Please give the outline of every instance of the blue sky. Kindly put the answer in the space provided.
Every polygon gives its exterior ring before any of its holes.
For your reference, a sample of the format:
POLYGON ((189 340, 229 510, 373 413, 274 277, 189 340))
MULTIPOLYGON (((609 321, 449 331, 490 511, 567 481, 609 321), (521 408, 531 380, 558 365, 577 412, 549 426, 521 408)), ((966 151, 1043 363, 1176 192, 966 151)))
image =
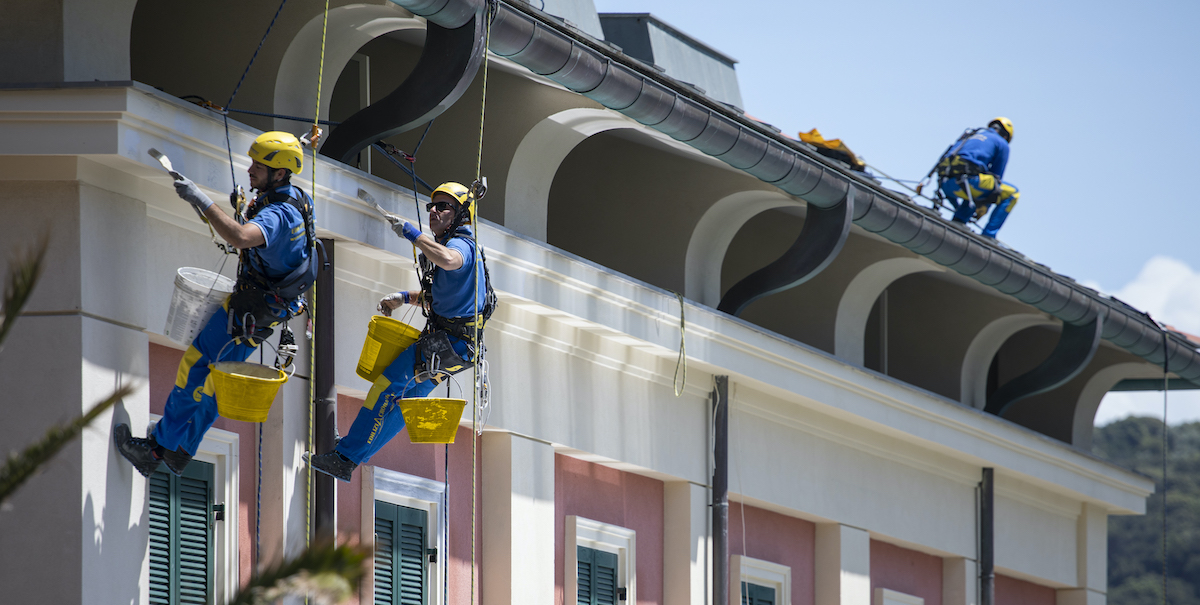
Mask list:
MULTIPOLYGON (((1139 3, 1107 1, 972 3, 941 1, 890 2, 870 0, 856 2, 667 0, 594 0, 599 12, 649 12, 735 59, 746 111, 792 135, 816 127, 828 138, 840 138, 871 165, 899 179, 921 179, 946 146, 968 127, 981 126, 999 114, 1013 119, 1015 132, 1006 179, 1020 188, 1023 197, 999 235, 1002 241, 1059 273, 1123 298, 1166 322, 1200 335, 1200 202, 1192 200, 1193 151, 1200 140, 1200 38, 1192 29, 1200 19, 1200 2, 1150 0, 1139 3)), ((1102 423, 1132 412, 1161 414, 1161 393, 1137 402, 1131 397, 1107 398, 1097 421, 1102 423)), ((1172 395, 1171 421, 1200 420, 1200 395, 1172 395)))

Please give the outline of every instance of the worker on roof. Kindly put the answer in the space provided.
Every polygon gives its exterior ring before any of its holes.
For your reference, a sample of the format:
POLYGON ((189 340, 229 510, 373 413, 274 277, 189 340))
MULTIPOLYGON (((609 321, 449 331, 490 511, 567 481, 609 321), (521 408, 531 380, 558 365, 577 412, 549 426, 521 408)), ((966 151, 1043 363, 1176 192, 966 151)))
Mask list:
MULTIPOLYGON (((127 424, 116 425, 113 434, 117 449, 143 476, 150 477, 163 461, 171 472, 180 476, 218 415, 208 364, 218 361, 244 361, 273 331, 273 327, 302 312, 304 305, 303 293, 315 282, 317 266, 312 200, 307 193, 290 183, 290 177, 303 171, 303 153, 297 137, 285 132, 267 132, 257 137, 247 153, 252 161, 248 171, 251 187, 260 193, 246 210, 244 220, 231 218, 189 179, 174 171, 176 193, 202 213, 218 235, 240 251, 235 290, 197 335, 179 363, 175 385, 167 398, 163 416, 145 438, 133 437, 127 424)), ((285 323, 280 345, 295 345, 285 323)))
POLYGON ((1019 190, 1014 186, 1002 181, 1009 156, 1009 147, 1013 134, 1013 124, 1007 117, 998 117, 989 122, 988 127, 969 131, 947 149, 941 157, 936 168, 942 192, 956 208, 952 220, 964 224, 972 218, 983 218, 991 205, 996 206, 982 232, 985 237, 994 238, 1019 199, 1019 190))
POLYGON ((382 298, 376 310, 388 316, 403 304, 420 306, 427 318, 426 327, 417 341, 399 354, 374 382, 349 431, 330 452, 306 457, 314 469, 347 482, 359 464, 366 462, 405 427, 405 419, 399 408, 399 399, 426 396, 444 379, 471 366, 482 351, 482 328, 496 304, 482 252, 478 251, 470 229, 476 209, 472 202, 483 196, 483 187, 468 188, 456 182, 446 182, 434 190, 426 207, 432 236, 400 218, 388 215, 395 232, 411 242, 420 250, 421 289, 417 291, 398 291, 382 298))

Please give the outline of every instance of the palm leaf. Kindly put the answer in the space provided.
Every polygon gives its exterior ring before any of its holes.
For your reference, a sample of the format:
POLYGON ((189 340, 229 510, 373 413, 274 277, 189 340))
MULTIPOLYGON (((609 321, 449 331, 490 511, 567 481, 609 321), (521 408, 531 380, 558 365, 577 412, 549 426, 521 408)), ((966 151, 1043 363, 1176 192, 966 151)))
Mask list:
POLYGON ((4 501, 26 481, 36 473, 39 467, 46 463, 98 416, 110 408, 117 402, 131 393, 133 389, 132 385, 127 385, 115 391, 104 400, 96 404, 87 412, 68 424, 51 428, 40 441, 31 445, 21 452, 10 455, 6 463, 0 470, 0 504, 4 501))
POLYGON ((255 605, 275 602, 285 596, 308 596, 315 604, 332 605, 344 601, 354 593, 364 572, 363 563, 367 555, 367 549, 348 545, 335 546, 327 541, 312 545, 295 558, 284 562, 253 577, 247 586, 241 589, 229 604, 234 605, 255 605))
POLYGON ((5 289, 2 308, 3 320, 0 324, 0 350, 3 350, 3 343, 8 333, 30 296, 40 275, 49 240, 48 235, 43 235, 38 242, 17 256, 9 265, 10 272, 8 282, 5 289))

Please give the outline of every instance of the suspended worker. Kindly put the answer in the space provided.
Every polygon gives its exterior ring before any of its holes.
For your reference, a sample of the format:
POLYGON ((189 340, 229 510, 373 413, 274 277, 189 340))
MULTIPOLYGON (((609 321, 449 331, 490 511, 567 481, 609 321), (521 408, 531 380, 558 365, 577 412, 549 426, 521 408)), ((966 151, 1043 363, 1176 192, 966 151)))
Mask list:
MULTIPOLYGON (((303 153, 297 137, 285 132, 267 132, 257 137, 247 153, 252 161, 248 171, 250 186, 260 193, 246 210, 244 220, 234 220, 221 209, 189 179, 174 172, 176 194, 199 210, 223 240, 240 250, 235 291, 196 336, 179 364, 175 385, 167 398, 163 416, 146 438, 133 437, 129 426, 121 423, 114 428, 114 440, 119 451, 143 476, 150 477, 163 461, 171 472, 179 476, 190 461, 218 413, 208 364, 218 361, 243 361, 273 333, 273 327, 300 313, 305 306, 303 295, 315 280, 317 267, 312 198, 289 180, 303 170, 303 153)), ((285 323, 281 335, 281 345, 295 345, 285 323)))
POLYGON ((936 168, 942 192, 956 208, 952 220, 964 224, 972 218, 981 219, 987 212, 990 205, 995 207, 982 232, 985 237, 994 238, 1019 199, 1019 190, 1014 186, 1002 181, 1009 155, 1009 147, 1013 134, 1013 124, 1007 117, 996 117, 984 128, 969 130, 943 153, 936 168))
POLYGON ((494 309, 495 301, 482 251, 478 253, 471 229, 476 211, 474 202, 483 196, 483 187, 473 186, 472 190, 456 182, 446 182, 435 189, 426 205, 431 236, 405 220, 389 215, 393 230, 400 236, 412 242, 420 252, 421 286, 420 291, 399 291, 381 298, 376 310, 387 316, 404 304, 420 306, 427 319, 425 328, 417 341, 399 354, 374 382, 348 433, 338 441, 333 451, 308 457, 313 469, 348 482, 358 465, 366 462, 404 428, 405 420, 399 406, 399 399, 427 396, 444 378, 471 367, 483 351, 482 336, 483 324, 494 309))

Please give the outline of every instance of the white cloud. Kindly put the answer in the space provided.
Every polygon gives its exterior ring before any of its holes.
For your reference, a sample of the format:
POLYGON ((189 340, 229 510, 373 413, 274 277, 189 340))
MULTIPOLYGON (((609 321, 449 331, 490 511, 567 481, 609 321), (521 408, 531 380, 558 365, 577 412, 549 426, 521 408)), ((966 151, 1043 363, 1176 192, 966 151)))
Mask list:
MULTIPOLYGON (((1193 269, 1185 262, 1165 256, 1157 256, 1150 259, 1135 278, 1112 295, 1139 309, 1149 312, 1154 319, 1188 333, 1200 335, 1200 272, 1193 269)), ((1097 413, 1095 424, 1102 425, 1130 416, 1148 416, 1161 418, 1163 411, 1163 393, 1159 391, 1144 392, 1112 392, 1105 396, 1097 413)), ((1168 418, 1171 424, 1200 421, 1200 390, 1169 392, 1168 397, 1168 418)))

